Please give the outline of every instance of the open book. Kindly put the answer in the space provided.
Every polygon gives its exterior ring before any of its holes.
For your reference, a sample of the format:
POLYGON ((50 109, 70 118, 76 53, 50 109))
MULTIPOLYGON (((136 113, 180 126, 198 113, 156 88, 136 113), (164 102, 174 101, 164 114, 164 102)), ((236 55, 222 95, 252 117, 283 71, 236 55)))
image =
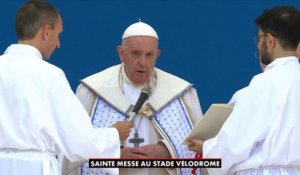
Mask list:
POLYGON ((204 141, 208 139, 216 136, 223 125, 223 124, 229 116, 233 110, 233 106, 228 104, 212 104, 205 114, 204 115, 192 130, 184 140, 182 144, 187 144, 186 140, 191 137, 200 139, 204 141))

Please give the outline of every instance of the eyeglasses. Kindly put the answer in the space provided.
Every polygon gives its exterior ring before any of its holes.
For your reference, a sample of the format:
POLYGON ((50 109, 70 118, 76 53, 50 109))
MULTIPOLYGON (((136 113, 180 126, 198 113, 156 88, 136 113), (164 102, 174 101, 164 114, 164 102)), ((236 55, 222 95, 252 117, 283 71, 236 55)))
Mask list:
MULTIPOLYGON (((265 33, 267 34, 264 34, 253 37, 253 40, 256 45, 258 44, 259 40, 260 37, 264 37, 267 36, 268 33, 265 33)), ((271 33, 268 34, 270 34, 274 37, 278 37, 278 35, 271 33)))
POLYGON ((259 40, 260 37, 264 37, 268 35, 267 34, 264 34, 256 36, 253 37, 253 41, 255 44, 256 46, 258 44, 259 40))

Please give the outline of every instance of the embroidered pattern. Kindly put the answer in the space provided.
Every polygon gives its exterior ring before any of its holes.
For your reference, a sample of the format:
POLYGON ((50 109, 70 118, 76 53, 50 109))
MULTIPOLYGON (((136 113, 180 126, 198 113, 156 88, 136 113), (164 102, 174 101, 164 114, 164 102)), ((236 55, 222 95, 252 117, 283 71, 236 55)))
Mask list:
MULTIPOLYGON (((180 98, 176 98, 163 109, 152 118, 160 125, 161 130, 163 130, 165 134, 172 143, 172 144, 175 149, 177 158, 194 158, 195 152, 189 151, 185 145, 181 145, 182 141, 188 134, 192 129, 192 125, 186 113, 183 105, 180 98)), ((125 120, 126 116, 113 108, 101 98, 99 98, 93 115, 92 122, 95 127, 109 127, 117 121, 125 120)), ((81 168, 81 175, 109 175, 104 171, 105 169, 88 168, 88 163, 85 163, 81 168)), ((179 170, 181 175, 186 175, 191 173, 192 168, 183 168, 179 170)))
MULTIPOLYGON (((98 101, 93 114, 92 121, 93 125, 98 128, 110 127, 111 126, 116 122, 119 121, 124 121, 126 118, 126 116, 110 106, 109 104, 99 97, 98 101)), ((105 169, 94 168, 90 168, 88 167, 88 163, 86 163, 81 166, 81 174, 84 175, 107 175, 109 174, 104 171, 105 169)))
MULTIPOLYGON (((183 105, 180 99, 181 98, 176 98, 163 109, 155 115, 154 119, 158 123, 160 128, 164 131, 165 134, 171 142, 171 143, 175 149, 177 158, 194 158, 195 154, 193 151, 189 151, 186 145, 181 144, 184 138, 190 133, 192 129, 192 125, 186 113, 183 105)), ((190 174, 192 169, 190 168, 181 168, 180 171, 182 175, 190 174)))

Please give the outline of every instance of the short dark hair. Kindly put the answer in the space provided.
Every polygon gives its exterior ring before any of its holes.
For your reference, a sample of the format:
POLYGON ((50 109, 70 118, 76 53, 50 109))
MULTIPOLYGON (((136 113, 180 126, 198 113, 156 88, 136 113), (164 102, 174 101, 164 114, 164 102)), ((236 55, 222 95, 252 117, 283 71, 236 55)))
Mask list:
POLYGON ((300 40, 300 17, 299 10, 294 7, 290 6, 278 6, 280 7, 275 7, 270 9, 266 9, 255 21, 256 25, 265 33, 269 33, 278 38, 280 44, 283 49, 288 50, 296 50, 298 44, 300 40))
POLYGON ((57 9, 52 5, 48 3, 41 0, 30 0, 25 4, 21 6, 17 13, 16 18, 15 26, 16 28, 16 33, 19 40, 24 40, 33 39, 37 33, 40 28, 46 24, 50 25, 51 29, 54 29, 55 25, 59 18, 59 13, 57 9))

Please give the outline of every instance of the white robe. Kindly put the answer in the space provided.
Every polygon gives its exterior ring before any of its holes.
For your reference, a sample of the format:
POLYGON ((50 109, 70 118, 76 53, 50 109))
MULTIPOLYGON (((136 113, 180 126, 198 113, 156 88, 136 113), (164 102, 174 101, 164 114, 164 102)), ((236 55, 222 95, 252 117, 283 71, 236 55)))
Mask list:
POLYGON ((297 57, 286 57, 277 59, 267 66, 264 72, 254 77, 249 85, 236 100, 233 112, 229 117, 216 137, 204 142, 203 151, 204 158, 214 157, 215 158, 222 158, 222 168, 218 169, 208 169, 210 175, 224 175, 236 173, 242 175, 268 175, 272 174, 281 175, 296 175, 300 174, 300 73, 300 66, 297 57))
POLYGON ((235 103, 238 98, 242 98, 240 97, 246 92, 247 88, 248 87, 243 87, 245 88, 240 89, 234 93, 234 94, 231 98, 228 103, 229 104, 233 106, 234 106, 235 103))
MULTIPOLYGON (((77 161, 86 160, 92 157, 103 157, 118 158, 120 154, 119 134, 115 128, 95 129, 92 125, 89 117, 85 110, 72 91, 62 70, 44 61, 40 52, 32 46, 20 44, 14 44, 7 49, 4 55, 0 56, 0 162, 0 174, 5 175, 34 174, 57 175, 61 174, 60 165, 57 159, 58 154, 62 153, 72 161, 77 161)), ((118 174, 118 171, 114 170, 113 174, 118 174)))
MULTIPOLYGON (((139 96, 141 87, 135 87, 125 75, 125 80, 123 86, 123 94, 118 84, 119 80, 118 79, 121 65, 117 65, 101 72, 93 75, 83 80, 85 82, 79 85, 77 92, 78 97, 85 107, 91 116, 97 102, 98 95, 107 99, 111 105, 115 106, 118 111, 122 111, 122 113, 127 113, 133 103, 134 105, 139 96), (97 92, 90 90, 91 85, 97 92), (90 87, 88 89, 86 85, 90 87)), ((160 111, 164 105, 168 104, 172 98, 179 95, 184 104, 189 115, 191 117, 192 123, 197 123, 202 115, 202 113, 196 91, 188 82, 155 68, 157 75, 157 82, 156 87, 152 88, 153 90, 152 95, 146 103, 153 109, 156 111, 160 111), (182 89, 187 89, 183 91, 182 89)), ((139 129, 139 136, 145 139, 145 142, 139 145, 155 144, 163 139, 147 117, 143 117, 139 129)), ((161 175, 166 174, 175 174, 177 173, 176 169, 170 170, 168 172, 163 169, 151 168, 145 169, 120 169, 120 175, 131 175, 135 174, 139 175, 146 174, 157 174, 161 175)), ((141 118, 139 115, 135 121, 135 126, 138 126, 141 118)), ((125 146, 133 147, 133 144, 131 144, 126 141, 125 146)), ((128 138, 129 139, 133 137, 133 130, 128 138)), ((80 175, 80 169, 76 172, 80 175)), ((152 81, 150 81, 150 86, 152 85, 152 81)), ((169 152, 173 152, 170 148, 169 152)))

